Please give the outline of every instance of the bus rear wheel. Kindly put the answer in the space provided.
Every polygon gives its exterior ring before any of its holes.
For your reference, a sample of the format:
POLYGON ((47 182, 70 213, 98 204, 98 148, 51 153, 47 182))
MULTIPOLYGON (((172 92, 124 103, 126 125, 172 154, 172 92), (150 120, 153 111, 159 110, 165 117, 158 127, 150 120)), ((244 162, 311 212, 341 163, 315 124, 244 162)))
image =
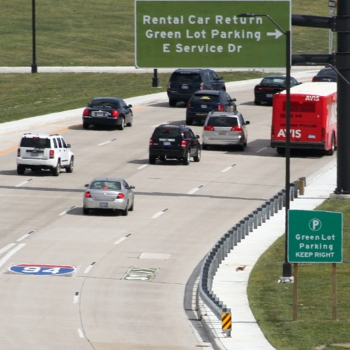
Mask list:
POLYGON ((332 136, 331 147, 330 149, 326 151, 326 154, 330 156, 332 156, 334 154, 335 148, 335 138, 334 133, 332 136))

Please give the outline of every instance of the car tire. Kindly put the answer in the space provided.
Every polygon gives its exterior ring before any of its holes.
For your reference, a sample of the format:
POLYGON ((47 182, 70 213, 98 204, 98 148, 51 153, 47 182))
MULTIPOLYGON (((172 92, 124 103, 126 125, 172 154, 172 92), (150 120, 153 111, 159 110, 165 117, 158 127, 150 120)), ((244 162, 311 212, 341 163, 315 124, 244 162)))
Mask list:
POLYGON ((90 128, 89 127, 90 124, 84 122, 83 124, 83 128, 86 130, 90 128))
POLYGON ((17 165, 17 174, 19 175, 23 175, 25 172, 25 167, 22 165, 17 165))
POLYGON ((190 161, 190 148, 186 153, 184 158, 183 159, 183 165, 189 165, 190 161))
POLYGON ((129 211, 134 211, 134 199, 131 206, 129 209, 129 211))
POLYGON ((277 154, 281 155, 285 155, 285 148, 281 147, 278 147, 276 148, 277 154))
POLYGON ((256 105, 261 105, 261 101, 255 100, 254 103, 256 105))
POLYGON ((83 213, 84 215, 88 215, 90 211, 90 210, 84 207, 83 208, 83 213))
POLYGON ((186 118, 186 125, 192 125, 193 123, 193 119, 191 118, 186 118))
POLYGON ((127 203, 126 207, 123 211, 122 209, 122 214, 123 216, 127 216, 128 214, 129 209, 128 208, 129 203, 127 203))
POLYGON ((60 160, 59 159, 56 167, 51 169, 51 172, 53 176, 59 176, 61 168, 60 160))
POLYGON ((149 164, 155 164, 156 162, 156 157, 155 156, 151 156, 150 154, 149 159, 149 164))
POLYGON ((124 130, 125 125, 125 121, 124 117, 121 117, 121 123, 122 124, 118 125, 118 129, 120 130, 124 130))
POLYGON ((174 107, 176 106, 177 102, 177 101, 173 99, 169 99, 169 106, 174 107))
POLYGON ((66 167, 66 172, 68 173, 72 173, 74 169, 74 157, 71 157, 70 162, 67 168, 66 167))
POLYGON ((202 149, 207 150, 208 149, 208 145, 204 144, 202 144, 202 149))
POLYGON ((132 127, 133 123, 133 117, 132 115, 129 123, 127 123, 128 128, 129 127, 132 127))
POLYGON ((197 155, 192 158, 194 158, 194 162, 200 162, 201 158, 201 150, 202 149, 198 148, 197 153, 197 155))
POLYGON ((331 147, 330 149, 326 151, 326 155, 332 156, 334 154, 335 148, 335 138, 334 133, 332 136, 331 147))

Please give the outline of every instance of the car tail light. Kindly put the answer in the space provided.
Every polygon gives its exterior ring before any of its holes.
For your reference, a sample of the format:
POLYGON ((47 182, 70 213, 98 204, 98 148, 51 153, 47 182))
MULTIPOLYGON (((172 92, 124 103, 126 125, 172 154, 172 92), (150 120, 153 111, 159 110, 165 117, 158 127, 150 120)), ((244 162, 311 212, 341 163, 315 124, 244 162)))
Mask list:
POLYGON ((200 90, 204 90, 205 88, 204 83, 201 83, 200 86, 200 90))
POLYGON ((242 127, 240 126, 235 126, 231 128, 231 131, 237 131, 235 132, 243 131, 242 127))
POLYGON ((325 140, 325 128, 321 128, 321 141, 324 142, 325 140))
POLYGON ((20 148, 18 148, 17 153, 17 157, 20 157, 21 152, 20 148))
POLYGON ((168 82, 168 89, 172 88, 171 87, 171 82, 168 82))
POLYGON ((50 159, 54 159, 54 150, 50 150, 49 153, 49 157, 50 159))
POLYGON ((206 125, 208 126, 204 126, 204 130, 207 131, 214 131, 214 126, 210 126, 206 125))
POLYGON ((83 116, 89 116, 89 110, 88 109, 84 109, 83 114, 83 116))
POLYGON ((87 198, 91 198, 91 193, 88 191, 84 193, 86 194, 84 195, 86 199, 87 198))
POLYGON ((273 141, 274 137, 274 126, 272 126, 271 129, 271 138, 273 141))
POLYGON ((117 110, 113 110, 111 114, 112 117, 117 118, 119 117, 119 112, 117 110))
POLYGON ((125 195, 123 193, 119 193, 116 198, 117 199, 121 199, 125 198, 125 195))
POLYGON ((220 104, 218 104, 218 111, 224 111, 224 105, 220 104))
POLYGON ((153 146, 153 141, 154 140, 150 139, 149 144, 149 146, 153 146))
POLYGON ((186 148, 188 144, 188 141, 184 140, 181 142, 181 147, 184 148, 186 148))
POLYGON ((316 77, 313 77, 312 80, 312 82, 316 82, 316 77))
POLYGON ((191 108, 191 104, 189 103, 188 102, 186 108, 191 108))

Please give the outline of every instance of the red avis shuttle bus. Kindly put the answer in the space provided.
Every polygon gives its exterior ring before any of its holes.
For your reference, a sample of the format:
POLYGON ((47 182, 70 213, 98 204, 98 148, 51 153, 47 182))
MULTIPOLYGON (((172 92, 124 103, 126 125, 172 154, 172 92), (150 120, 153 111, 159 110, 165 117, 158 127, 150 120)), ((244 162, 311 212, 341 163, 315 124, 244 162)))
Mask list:
MULTIPOLYGON (((290 149, 317 149, 324 150, 326 154, 332 155, 337 146, 337 83, 333 82, 309 82, 290 88, 290 149)), ((286 90, 282 92, 274 95, 273 100, 271 136, 271 147, 276 148, 278 154, 285 154, 286 126, 286 90)))

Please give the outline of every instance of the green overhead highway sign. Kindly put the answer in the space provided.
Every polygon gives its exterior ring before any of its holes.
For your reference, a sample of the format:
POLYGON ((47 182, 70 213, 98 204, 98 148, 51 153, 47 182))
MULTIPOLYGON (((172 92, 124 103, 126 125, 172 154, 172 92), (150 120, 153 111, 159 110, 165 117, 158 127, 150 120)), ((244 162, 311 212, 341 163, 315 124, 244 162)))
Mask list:
POLYGON ((140 68, 198 68, 202 67, 223 68, 280 68, 286 66, 286 35, 282 33, 291 29, 290 0, 251 1, 227 0, 208 1, 196 0, 181 1, 173 0, 169 1, 159 0, 135 0, 135 67, 140 68), (258 14, 266 16, 246 17, 238 17, 238 15, 248 13, 258 14))
POLYGON ((289 223, 288 240, 288 261, 291 263, 342 263, 342 238, 343 234, 342 227, 342 213, 319 211, 297 210, 288 210, 289 223))

